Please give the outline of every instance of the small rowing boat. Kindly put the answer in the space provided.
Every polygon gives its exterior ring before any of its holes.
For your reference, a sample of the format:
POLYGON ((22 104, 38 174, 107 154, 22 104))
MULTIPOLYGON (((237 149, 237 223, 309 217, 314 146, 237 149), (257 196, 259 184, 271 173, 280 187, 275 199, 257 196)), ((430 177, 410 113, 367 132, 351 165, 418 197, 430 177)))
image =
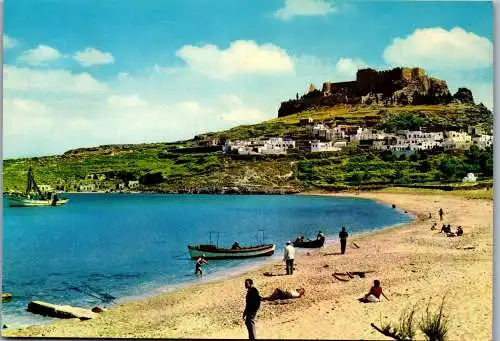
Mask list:
POLYGON ((235 259, 255 257, 266 256, 270 256, 274 253, 276 246, 275 244, 266 244, 254 246, 246 247, 242 247, 238 249, 226 248, 219 248, 215 245, 209 244, 203 245, 188 245, 188 250, 192 259, 196 259, 202 256, 206 259, 235 259))
POLYGON ((294 247, 305 248, 318 248, 322 247, 325 241, 325 238, 320 238, 315 240, 311 240, 297 241, 293 242, 294 247))

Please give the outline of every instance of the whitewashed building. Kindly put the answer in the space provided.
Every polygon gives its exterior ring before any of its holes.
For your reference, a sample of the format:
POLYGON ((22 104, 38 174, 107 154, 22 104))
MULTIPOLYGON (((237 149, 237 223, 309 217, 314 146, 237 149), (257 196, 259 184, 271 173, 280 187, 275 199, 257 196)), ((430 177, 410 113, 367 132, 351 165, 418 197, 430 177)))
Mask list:
POLYGON ((262 140, 254 138, 247 140, 226 141, 223 147, 223 152, 226 153, 231 152, 235 152, 241 155, 275 154, 286 154, 289 149, 295 148, 295 142, 291 139, 284 138, 278 137, 273 137, 266 140, 262 140))
POLYGON ((310 151, 313 152, 335 151, 340 151, 341 147, 334 146, 331 141, 330 142, 310 141, 310 151))
POLYGON ((467 132, 448 131, 446 134, 446 138, 443 142, 442 146, 443 146, 445 150, 456 149, 464 150, 468 150, 472 143, 472 138, 467 132))
POLYGON ((477 181, 477 177, 473 174, 475 173, 468 173, 466 177, 463 178, 462 182, 475 182, 477 181))
POLYGON ((80 184, 79 187, 78 186, 80 192, 91 192, 95 191, 95 184, 93 183, 89 183, 87 184, 80 184))
POLYGON ((52 192, 53 190, 52 186, 50 185, 42 184, 37 186, 39 187, 39 188, 41 192, 52 192))
POLYGON ((323 138, 321 139, 331 140, 332 138, 332 131, 330 128, 323 124, 318 124, 314 126, 312 130, 312 134, 314 137, 323 138))
POLYGON ((128 188, 133 189, 139 187, 139 181, 135 180, 131 180, 129 181, 128 182, 128 188))
POLYGON ((485 135, 483 134, 481 135, 473 136, 472 139, 472 144, 476 145, 479 149, 484 149, 488 147, 492 147, 493 145, 493 136, 489 135, 485 135))

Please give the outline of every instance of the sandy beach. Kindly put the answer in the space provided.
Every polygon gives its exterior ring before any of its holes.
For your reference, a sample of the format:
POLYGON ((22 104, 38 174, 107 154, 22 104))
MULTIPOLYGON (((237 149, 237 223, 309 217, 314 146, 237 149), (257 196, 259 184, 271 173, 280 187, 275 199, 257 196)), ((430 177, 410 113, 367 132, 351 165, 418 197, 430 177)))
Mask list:
MULTIPOLYGON (((349 238, 346 255, 339 255, 339 243, 308 253, 297 254, 295 275, 266 277, 263 272, 285 274, 284 263, 272 263, 244 274, 221 280, 188 286, 176 291, 115 306, 91 321, 59 320, 49 325, 17 329, 3 329, 2 336, 42 337, 129 338, 247 338, 247 332, 241 317, 245 302, 244 278, 252 278, 262 297, 268 295, 276 288, 288 288, 305 287, 306 293, 304 297, 281 304, 263 302, 257 317, 257 338, 296 339, 390 339, 375 331, 369 323, 380 326, 382 321, 396 321, 405 308, 418 304, 417 319, 430 301, 434 308, 446 293, 445 314, 449 320, 449 340, 492 340, 492 293, 493 201, 485 199, 467 199, 447 194, 429 195, 410 193, 369 192, 358 194, 344 194, 377 200, 415 214, 417 218, 410 224, 349 238), (441 226, 438 214, 439 207, 445 212, 443 223, 464 226, 464 236, 451 238, 429 229, 435 221, 441 226), (389 300, 368 304, 360 303, 356 300, 368 291, 374 279, 379 279, 389 300), (373 271, 364 278, 356 277, 347 282, 338 281, 331 274, 346 271, 373 271)), ((330 231, 338 228, 333 221, 330 231)), ((423 339, 419 331, 416 338, 423 339)), ((320 195, 332 194, 310 193, 320 195)))

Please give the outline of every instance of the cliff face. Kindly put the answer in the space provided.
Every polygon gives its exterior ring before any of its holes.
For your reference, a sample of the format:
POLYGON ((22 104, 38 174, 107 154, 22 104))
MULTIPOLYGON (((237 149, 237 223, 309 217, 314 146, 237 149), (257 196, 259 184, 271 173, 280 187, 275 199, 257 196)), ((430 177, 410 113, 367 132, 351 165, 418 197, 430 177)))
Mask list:
MULTIPOLYGON (((384 105, 391 104, 444 104, 449 103, 454 99, 449 92, 446 81, 433 78, 427 76, 424 69, 418 68, 396 68, 389 70, 379 71, 372 69, 364 69, 358 70, 355 81, 334 83, 330 82, 324 82, 320 92, 314 86, 310 86, 308 93, 297 99, 282 102, 278 112, 278 117, 284 116, 299 112, 314 106, 331 106, 337 104, 359 104, 363 103, 384 105)), ((462 91, 456 100, 469 101, 469 96, 462 91)))

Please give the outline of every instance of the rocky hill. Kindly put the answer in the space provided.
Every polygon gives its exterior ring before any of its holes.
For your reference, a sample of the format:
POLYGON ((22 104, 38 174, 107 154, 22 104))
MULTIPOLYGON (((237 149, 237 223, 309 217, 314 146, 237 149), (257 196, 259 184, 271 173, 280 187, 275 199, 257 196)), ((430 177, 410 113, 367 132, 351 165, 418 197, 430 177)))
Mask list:
MULTIPOLYGON (((423 153, 406 158, 396 157, 390 153, 379 153, 358 148, 355 142, 339 152, 313 153, 301 153, 286 155, 265 156, 227 155, 222 153, 222 148, 198 147, 200 141, 193 139, 185 141, 129 145, 111 145, 71 150, 61 155, 23 159, 3 160, 3 192, 24 190, 26 186, 26 174, 29 167, 33 167, 37 183, 72 191, 77 190, 78 186, 92 184, 100 191, 117 190, 120 183, 126 184, 130 181, 139 181, 139 187, 133 190, 145 191, 187 193, 288 193, 318 188, 329 189, 344 189, 353 186, 377 186, 406 185, 418 183, 460 181, 468 172, 472 172, 482 179, 491 179, 493 168, 493 150, 464 152, 460 151, 423 153)), ((365 124, 369 121, 381 129, 406 129, 406 124, 417 122, 432 130, 467 130, 467 127, 481 125, 489 132, 493 124, 493 113, 482 105, 452 104, 443 105, 413 105, 381 107, 375 104, 339 105, 314 109, 256 124, 235 127, 229 130, 204 134, 219 141, 279 136, 308 137, 307 127, 300 122, 307 118, 319 122, 331 122, 347 124, 365 124)), ((468 99, 470 94, 466 91, 461 91, 461 96, 468 99)))
POLYGON ((311 84, 307 93, 302 96, 281 103, 278 113, 278 118, 303 111, 312 107, 323 106, 333 106, 339 104, 376 104, 381 106, 388 105, 412 105, 457 103, 466 104, 475 104, 471 92, 465 88, 461 88, 452 96, 445 81, 427 76, 423 68, 413 68, 400 67, 389 70, 379 71, 370 68, 358 70, 355 81, 333 83, 324 82, 321 91, 311 84))

